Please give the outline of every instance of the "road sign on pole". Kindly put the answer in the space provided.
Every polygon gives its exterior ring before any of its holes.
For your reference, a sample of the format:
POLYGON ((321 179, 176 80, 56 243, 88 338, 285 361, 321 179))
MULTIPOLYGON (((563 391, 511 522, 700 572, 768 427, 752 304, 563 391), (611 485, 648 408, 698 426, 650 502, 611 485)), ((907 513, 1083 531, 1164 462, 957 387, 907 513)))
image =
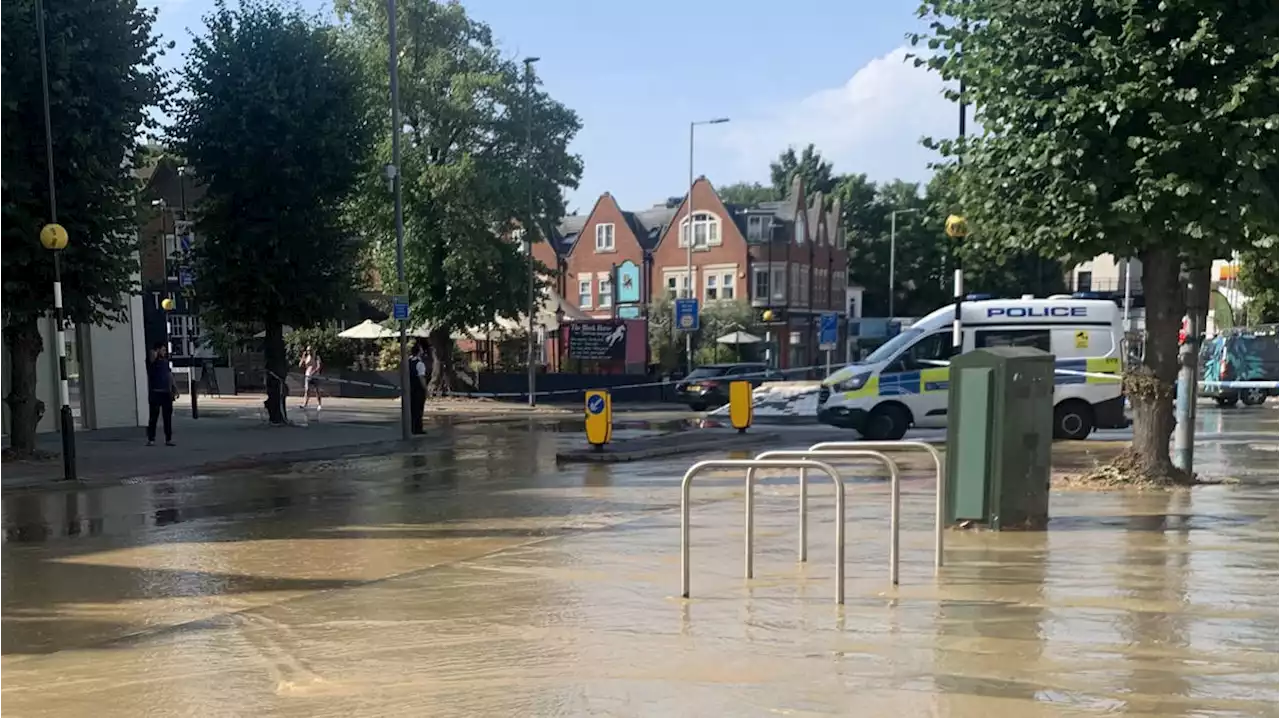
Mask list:
POLYGON ((684 298, 675 300, 674 307, 676 328, 680 331, 691 332, 697 331, 700 327, 699 307, 697 298, 684 298))
POLYGON ((838 343, 838 315, 834 313, 825 313, 820 316, 819 333, 819 348, 825 350, 834 350, 838 343))
POLYGON ((395 297, 393 300, 393 319, 400 321, 407 321, 409 318, 409 305, 407 300, 403 297, 395 297))

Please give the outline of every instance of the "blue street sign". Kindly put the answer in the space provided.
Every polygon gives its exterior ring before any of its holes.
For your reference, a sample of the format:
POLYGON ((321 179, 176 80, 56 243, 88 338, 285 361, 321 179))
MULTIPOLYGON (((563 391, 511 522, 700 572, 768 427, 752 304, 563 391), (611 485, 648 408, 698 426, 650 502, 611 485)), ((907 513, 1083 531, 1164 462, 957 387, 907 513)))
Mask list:
POLYGON ((192 240, 190 234, 185 234, 180 237, 181 248, 183 252, 188 252, 191 250, 192 240))
POLYGON ((694 298, 676 299, 674 305, 675 321, 675 325, 678 330, 688 332, 697 331, 699 328, 699 313, 698 300, 694 298))
POLYGON ((183 287, 189 287, 193 285, 193 274, 191 269, 187 267, 183 267, 179 269, 179 284, 183 287))
POLYGON ((603 395, 591 395, 587 402, 587 408, 589 413, 594 414, 599 414, 604 411, 605 401, 603 395))
POLYGON ((838 315, 834 313, 825 313, 820 316, 819 331, 819 344, 820 348, 826 350, 831 349, 835 349, 838 343, 838 315))
POLYGON ((407 321, 409 318, 409 305, 407 300, 402 297, 395 297, 393 300, 393 319, 400 321, 407 321))

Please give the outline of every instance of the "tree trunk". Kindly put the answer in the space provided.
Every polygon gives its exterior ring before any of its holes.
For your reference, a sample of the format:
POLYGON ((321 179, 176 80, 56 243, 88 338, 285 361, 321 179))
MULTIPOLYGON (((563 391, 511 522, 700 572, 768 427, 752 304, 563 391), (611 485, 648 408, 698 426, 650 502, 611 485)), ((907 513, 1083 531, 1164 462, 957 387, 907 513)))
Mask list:
POLYGON ((446 328, 433 328, 429 335, 428 340, 431 351, 431 374, 428 386, 428 396, 442 396, 451 392, 453 385, 453 347, 450 330, 446 328))
POLYGON ((286 380, 289 368, 285 348, 282 323, 270 319, 266 324, 264 343, 265 364, 268 372, 267 383, 268 397, 266 403, 270 424, 281 425, 287 423, 287 412, 286 408, 287 394, 286 380))
POLYGON ((3 328, 3 340, 9 351, 10 391, 5 400, 10 412, 10 439, 12 452, 19 456, 30 456, 35 452, 36 431, 38 423, 45 410, 44 403, 36 397, 37 377, 37 360, 43 349, 43 343, 38 326, 38 319, 34 318, 13 323, 3 328))
POLYGON ((1143 270, 1142 284, 1146 302, 1146 330, 1142 362, 1125 374, 1125 389, 1133 408, 1133 442, 1131 448, 1111 465, 1128 481, 1154 483, 1188 483, 1192 478, 1174 467, 1170 457, 1170 440, 1175 425, 1174 412, 1175 386, 1179 369, 1178 336, 1186 306, 1186 299, 1180 276, 1180 262, 1176 250, 1169 248, 1147 250, 1139 256, 1143 270))

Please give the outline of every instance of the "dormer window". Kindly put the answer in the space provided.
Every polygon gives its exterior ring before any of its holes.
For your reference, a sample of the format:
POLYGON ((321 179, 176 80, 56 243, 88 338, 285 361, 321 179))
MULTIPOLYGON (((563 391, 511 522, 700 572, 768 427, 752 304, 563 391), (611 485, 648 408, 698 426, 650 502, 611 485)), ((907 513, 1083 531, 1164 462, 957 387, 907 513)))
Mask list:
MULTIPOLYGON (((721 244, 720 222, 718 215, 706 212, 695 212, 693 216, 693 226, 694 248, 705 248, 711 246, 717 246, 721 244)), ((682 219, 679 246, 688 247, 688 239, 689 219, 682 219)))
POLYGON ((795 222, 794 223, 794 243, 798 245, 805 243, 806 231, 806 221, 803 213, 797 213, 795 222))
POLYGON ((764 242, 769 239, 771 223, 771 217, 763 215, 749 215, 747 219, 747 240, 750 242, 764 242))
POLYGON ((615 227, 613 223, 602 223, 595 226, 595 248, 596 252, 611 252, 615 250, 614 233, 615 227))

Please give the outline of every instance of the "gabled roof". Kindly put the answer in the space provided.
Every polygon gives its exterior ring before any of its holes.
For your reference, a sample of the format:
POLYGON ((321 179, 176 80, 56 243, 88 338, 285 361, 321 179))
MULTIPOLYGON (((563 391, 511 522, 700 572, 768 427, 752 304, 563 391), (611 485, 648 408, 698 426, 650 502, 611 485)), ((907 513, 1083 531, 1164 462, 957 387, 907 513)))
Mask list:
POLYGON ((666 229, 674 220, 676 213, 676 208, 664 203, 636 213, 624 212, 630 222, 634 223, 633 230, 643 250, 650 251, 656 246, 666 229))

